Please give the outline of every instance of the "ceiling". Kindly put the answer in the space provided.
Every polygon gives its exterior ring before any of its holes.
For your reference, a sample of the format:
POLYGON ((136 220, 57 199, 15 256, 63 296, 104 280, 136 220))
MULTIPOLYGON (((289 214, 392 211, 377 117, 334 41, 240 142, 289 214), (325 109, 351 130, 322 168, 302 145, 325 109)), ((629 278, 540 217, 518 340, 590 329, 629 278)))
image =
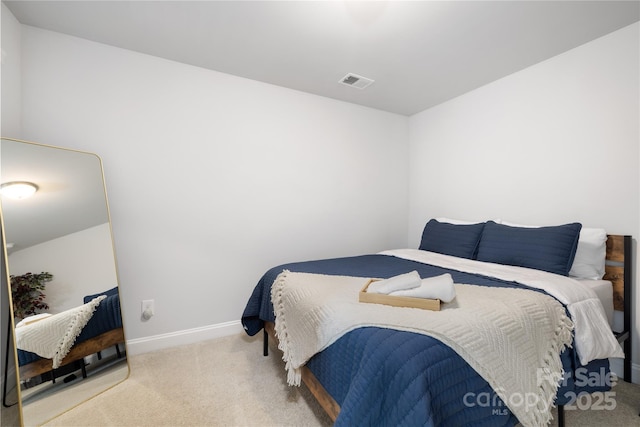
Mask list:
POLYGON ((326 1, 55 1, 4 1, 12 13, 22 23, 188 64, 404 115, 412 115, 640 20, 640 1, 634 1, 326 1), (338 83, 349 72, 375 80, 374 84, 362 90, 338 83))

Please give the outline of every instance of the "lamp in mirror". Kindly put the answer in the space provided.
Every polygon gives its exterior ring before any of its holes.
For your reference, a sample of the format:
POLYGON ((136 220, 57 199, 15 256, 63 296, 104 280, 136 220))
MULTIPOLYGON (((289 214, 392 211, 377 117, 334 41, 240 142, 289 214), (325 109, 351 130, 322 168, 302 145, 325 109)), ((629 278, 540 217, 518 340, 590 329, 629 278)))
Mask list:
POLYGON ((0 185, 0 195, 8 197, 14 199, 20 200, 28 198, 32 196, 37 192, 38 188, 36 184, 30 182, 24 181, 15 181, 11 182, 4 183, 0 185))

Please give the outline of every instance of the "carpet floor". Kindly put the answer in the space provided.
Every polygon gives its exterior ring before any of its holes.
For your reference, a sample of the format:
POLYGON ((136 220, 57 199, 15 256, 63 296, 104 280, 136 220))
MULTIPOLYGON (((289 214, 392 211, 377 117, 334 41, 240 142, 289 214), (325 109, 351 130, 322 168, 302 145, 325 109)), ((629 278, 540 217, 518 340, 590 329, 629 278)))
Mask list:
MULTIPOLYGON (((305 387, 288 387, 282 362, 274 349, 269 357, 262 357, 262 336, 253 338, 239 334, 222 338, 130 357, 131 375, 126 381, 50 421, 45 426, 237 426, 330 426, 332 423, 305 387)), ((640 386, 619 381, 615 388, 615 410, 566 410, 566 426, 640 426, 640 386)))

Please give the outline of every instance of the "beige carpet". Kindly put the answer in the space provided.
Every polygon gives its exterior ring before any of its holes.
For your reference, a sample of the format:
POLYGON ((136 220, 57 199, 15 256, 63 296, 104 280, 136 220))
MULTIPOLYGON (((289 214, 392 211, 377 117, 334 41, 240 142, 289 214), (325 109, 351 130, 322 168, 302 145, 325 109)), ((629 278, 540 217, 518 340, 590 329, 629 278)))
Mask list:
POLYGON ((26 426, 42 425, 63 411, 70 409, 87 400, 87 396, 92 396, 108 389, 115 384, 117 384, 128 376, 128 368, 125 360, 113 358, 108 361, 103 358, 105 369, 101 369, 99 364, 94 362, 87 366, 88 378, 83 379, 80 369, 75 372, 77 379, 66 384, 60 377, 55 383, 49 381, 22 391, 21 395, 22 401, 23 421, 26 426))
MULTIPOLYGON (((272 353, 270 357, 262 357, 262 337, 250 338, 240 334, 211 341, 130 357, 131 375, 128 380, 53 420, 45 426, 264 426, 326 426, 332 424, 305 387, 288 388, 282 361, 272 353)), ((612 411, 578 410, 566 411, 566 426, 640 426, 640 386, 620 382, 615 388, 616 408, 612 411)))
POLYGON ((262 338, 250 338, 240 334, 238 335, 136 356, 130 357, 131 373, 128 380, 46 424, 48 426, 295 426, 314 426, 331 425, 330 421, 305 388, 291 388, 287 386, 281 361, 276 357, 262 357, 262 338))

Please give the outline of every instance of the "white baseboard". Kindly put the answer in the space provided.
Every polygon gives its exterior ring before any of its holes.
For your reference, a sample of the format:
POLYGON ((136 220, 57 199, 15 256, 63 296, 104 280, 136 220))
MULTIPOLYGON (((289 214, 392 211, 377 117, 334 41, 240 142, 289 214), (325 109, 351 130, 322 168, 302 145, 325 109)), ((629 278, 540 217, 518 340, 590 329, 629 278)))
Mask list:
MULTIPOLYGON (((617 375, 619 379, 623 380, 624 367, 622 359, 610 359, 610 369, 617 375)), ((631 370, 631 382, 636 384, 640 384, 640 365, 636 364, 637 363, 632 363, 631 370)))
POLYGON ((233 321, 180 331, 141 338, 128 340, 126 342, 128 355, 136 355, 182 345, 192 344, 198 342, 227 336, 239 333, 244 331, 240 321, 233 321))

